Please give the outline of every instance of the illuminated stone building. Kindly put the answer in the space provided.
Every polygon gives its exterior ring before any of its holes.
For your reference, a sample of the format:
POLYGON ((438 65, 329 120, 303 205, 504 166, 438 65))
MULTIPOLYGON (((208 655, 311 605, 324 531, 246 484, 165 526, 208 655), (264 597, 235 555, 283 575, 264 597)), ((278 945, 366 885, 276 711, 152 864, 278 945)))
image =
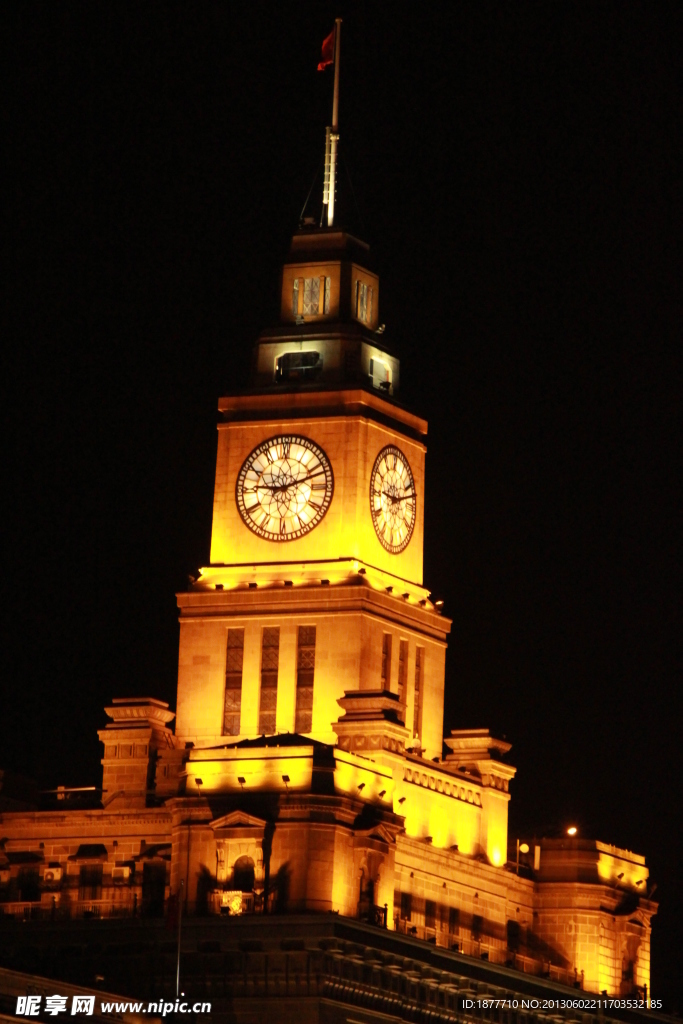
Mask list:
POLYGON ((160 915, 171 895, 181 896, 187 915, 232 921, 235 915, 336 915, 405 936, 405 943, 426 942, 451 957, 451 971, 470 960, 614 995, 649 988, 650 919, 657 907, 647 899, 648 874, 643 857, 580 837, 534 840, 508 851, 509 745, 483 730, 456 730, 443 740, 444 672, 450 626, 422 582, 427 422, 399 404, 400 365, 386 341, 380 318, 380 284, 366 245, 343 230, 305 225, 294 235, 282 274, 280 322, 256 340, 250 389, 220 399, 210 563, 181 595, 177 712, 151 697, 114 700, 100 735, 103 747, 102 802, 88 807, 82 793, 58 792, 47 809, 25 793, 1 805, 0 911, 23 917, 160 915))

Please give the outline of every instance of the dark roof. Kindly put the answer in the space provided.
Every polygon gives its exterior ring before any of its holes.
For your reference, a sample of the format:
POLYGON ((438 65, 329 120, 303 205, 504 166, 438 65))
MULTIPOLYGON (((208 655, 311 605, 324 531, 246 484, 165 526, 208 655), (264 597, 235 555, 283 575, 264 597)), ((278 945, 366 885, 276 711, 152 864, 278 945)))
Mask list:
POLYGON ((293 733, 284 733, 268 736, 263 736, 252 739, 246 739, 233 743, 223 744, 219 747, 209 749, 241 749, 291 747, 313 747, 321 750, 330 746, 304 735, 293 733))

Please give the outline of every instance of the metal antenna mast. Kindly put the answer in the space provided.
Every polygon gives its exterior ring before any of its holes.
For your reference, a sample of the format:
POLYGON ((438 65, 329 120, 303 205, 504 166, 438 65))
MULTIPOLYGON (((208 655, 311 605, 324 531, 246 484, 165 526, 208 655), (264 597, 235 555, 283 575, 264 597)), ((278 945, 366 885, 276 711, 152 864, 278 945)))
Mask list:
POLYGON ((338 17, 335 21, 334 81, 332 120, 332 125, 326 129, 325 165, 323 191, 323 204, 327 209, 327 226, 331 227, 334 223, 334 215, 337 159, 337 146, 339 138, 338 126, 340 35, 342 19, 338 17))

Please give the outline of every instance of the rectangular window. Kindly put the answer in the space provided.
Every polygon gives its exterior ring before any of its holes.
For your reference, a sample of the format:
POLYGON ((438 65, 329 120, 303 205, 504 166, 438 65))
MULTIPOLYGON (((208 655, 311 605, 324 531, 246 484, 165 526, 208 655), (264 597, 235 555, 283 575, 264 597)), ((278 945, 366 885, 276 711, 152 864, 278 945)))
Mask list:
POLYGON ((321 353, 316 351, 295 352, 288 352, 276 357, 274 379, 276 383, 291 381, 303 382, 316 379, 322 373, 323 363, 321 353))
POLYGON ((297 647, 297 674, 295 732, 302 734, 311 732, 312 727, 313 692, 315 665, 316 626, 300 626, 298 630, 297 647))
POLYGON ((325 283, 324 288, 324 313, 327 314, 329 313, 330 301, 331 283, 331 279, 329 276, 324 279, 325 283))
POLYGON ((451 907, 449 909, 448 926, 448 930, 451 935, 459 935, 460 919, 460 915, 459 908, 451 907))
POLYGON ((478 941, 481 937, 483 928, 483 916, 474 914, 472 917, 472 925, 471 930, 473 939, 478 941))
POLYGON ((399 663, 398 686, 398 696, 400 701, 404 700, 406 685, 408 662, 408 641, 401 639, 399 646, 399 663))
POLYGON ((430 900, 425 900, 425 927, 433 929, 436 927, 436 905, 434 901, 430 900))
POLYGON ((94 865, 84 865, 80 867, 79 878, 79 900, 99 900, 101 895, 103 872, 103 868, 101 864, 94 865))
POLYGON ((370 376, 373 388, 383 391, 387 393, 392 393, 392 387, 391 368, 384 360, 374 357, 370 361, 370 376))
POLYGON ((381 665, 381 689, 390 689, 391 656, 392 636, 390 633, 385 633, 383 637, 382 662, 381 665))
POLYGON ((27 902, 39 902, 41 898, 39 873, 37 869, 33 867, 22 866, 19 870, 17 883, 21 900, 27 902))
POLYGON ((521 929, 518 921, 510 919, 506 923, 507 949, 515 953, 519 950, 521 937, 521 929))
POLYGON ((303 315, 311 315, 318 314, 319 310, 320 277, 308 278, 304 279, 303 310, 303 315))
POLYGON ((223 735, 240 735, 240 725, 243 665, 244 647, 244 628, 228 629, 226 660, 224 717, 223 730, 223 735))
POLYGON ((292 312, 294 316, 297 316, 299 312, 299 279, 295 277, 293 284, 292 307, 292 312))
POLYGON ((357 319, 365 323, 369 323, 372 318, 372 307, 373 291, 372 287, 363 282, 356 281, 356 313, 357 319))
POLYGON ((410 920, 412 916, 412 893, 401 892, 400 911, 400 916, 402 920, 410 920))
POLYGON ((423 692, 424 648, 417 646, 416 651, 414 686, 413 730, 413 737, 421 740, 422 726, 423 692))
POLYGON ((276 714, 280 627, 267 627, 263 629, 262 640, 260 701, 259 712, 259 731, 261 735, 273 735, 276 731, 276 714))

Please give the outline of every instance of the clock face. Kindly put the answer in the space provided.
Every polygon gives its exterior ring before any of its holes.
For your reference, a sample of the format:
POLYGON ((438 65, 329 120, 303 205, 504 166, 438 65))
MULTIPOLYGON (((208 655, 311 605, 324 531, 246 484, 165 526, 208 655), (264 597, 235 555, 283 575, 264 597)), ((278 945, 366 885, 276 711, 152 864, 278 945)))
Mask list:
POLYGON ((415 523, 416 511, 416 500, 415 487, 411 468, 405 455, 396 446, 387 446, 380 451, 375 461, 371 476, 370 487, 370 506, 373 523, 379 540, 385 549, 392 553, 399 553, 407 546, 411 538, 415 523))
POLYGON ((324 451, 307 438, 291 435, 281 435, 265 441, 248 456, 239 473, 236 486, 236 499, 239 511, 246 525, 262 538, 274 541, 289 541, 298 539, 318 525, 326 513, 332 499, 334 486, 332 468, 324 451))

